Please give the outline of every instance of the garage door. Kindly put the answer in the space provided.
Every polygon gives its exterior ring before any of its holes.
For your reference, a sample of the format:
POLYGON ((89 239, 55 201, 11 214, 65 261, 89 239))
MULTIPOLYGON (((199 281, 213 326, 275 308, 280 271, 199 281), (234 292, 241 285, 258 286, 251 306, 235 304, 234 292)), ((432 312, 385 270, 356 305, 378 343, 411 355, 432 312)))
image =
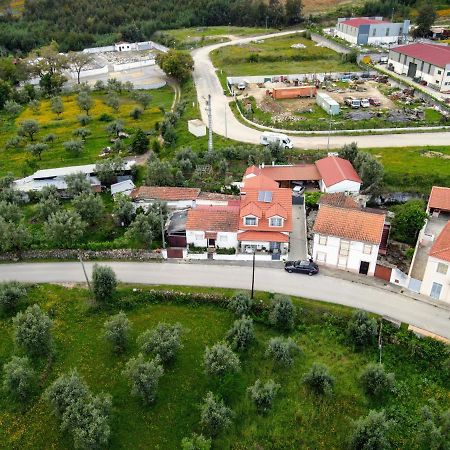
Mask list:
POLYGON ((167 249, 167 257, 172 259, 175 258, 182 259, 183 257, 183 248, 177 248, 171 247, 167 249))

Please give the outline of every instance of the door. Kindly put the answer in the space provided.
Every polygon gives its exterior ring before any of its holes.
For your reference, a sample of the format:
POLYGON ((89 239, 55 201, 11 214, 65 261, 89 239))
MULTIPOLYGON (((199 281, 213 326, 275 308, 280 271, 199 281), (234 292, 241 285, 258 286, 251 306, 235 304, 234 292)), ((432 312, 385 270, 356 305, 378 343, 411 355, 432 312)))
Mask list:
POLYGON ((359 273, 362 274, 366 275, 368 274, 369 266, 369 262, 361 261, 360 266, 359 273))
POLYGON ((442 284, 441 284, 434 282, 433 282, 430 294, 430 297, 434 299, 439 300, 441 294, 442 288, 442 284))
POLYGON ((417 64, 410 62, 409 65, 407 76, 413 78, 416 76, 417 68, 417 64))
POLYGON ((209 238, 208 241, 208 247, 215 247, 215 244, 216 240, 214 239, 209 238))

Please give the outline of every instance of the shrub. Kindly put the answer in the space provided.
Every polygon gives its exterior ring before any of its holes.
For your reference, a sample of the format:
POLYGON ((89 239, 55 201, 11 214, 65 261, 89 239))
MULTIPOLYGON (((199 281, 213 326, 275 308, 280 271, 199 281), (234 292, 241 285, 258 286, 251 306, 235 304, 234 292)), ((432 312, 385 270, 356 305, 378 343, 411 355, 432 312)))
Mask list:
POLYGON ((102 122, 112 122, 114 119, 114 117, 109 114, 105 113, 102 113, 99 118, 98 120, 102 122))
POLYGON ((25 297, 27 293, 24 285, 18 282, 13 281, 11 282, 6 282, 0 283, 0 309, 8 313, 15 311, 21 299, 25 297))
POLYGON ((275 337, 270 339, 268 346, 265 353, 265 357, 271 357, 275 364, 287 367, 293 365, 294 356, 299 353, 300 353, 300 349, 297 345, 292 338, 275 337))
POLYGON ((134 120, 138 120, 142 115, 143 113, 143 109, 140 107, 137 106, 133 108, 133 109, 130 113, 130 117, 134 119, 134 120))
POLYGON ((22 109, 22 106, 18 103, 13 100, 7 100, 4 105, 4 110, 9 114, 12 116, 18 116, 22 109))
POLYGON ((37 213, 39 218, 43 220, 47 220, 53 213, 57 212, 60 207, 59 199, 56 196, 50 195, 48 197, 44 197, 38 202, 37 207, 37 213))
POLYGON ((218 343, 210 347, 206 347, 204 355, 204 365, 206 374, 220 377, 228 373, 236 372, 240 370, 240 363, 238 357, 226 343, 218 343))
POLYGON ((122 226, 125 226, 130 224, 135 214, 134 211, 133 204, 131 200, 128 196, 122 194, 118 194, 115 198, 114 207, 113 211, 120 221, 122 226))
POLYGON ((267 413, 271 409, 273 401, 280 386, 271 379, 264 383, 258 379, 253 385, 248 388, 251 398, 255 405, 259 413, 267 413))
POLYGON ((395 383, 395 377, 394 373, 387 373, 385 370, 383 365, 377 364, 368 364, 360 376, 360 379, 363 389, 367 395, 374 397, 381 397, 393 391, 395 383))
POLYGON ((272 302, 272 306, 271 310, 269 314, 269 322, 273 325, 280 329, 285 330, 292 330, 294 326, 295 322, 296 313, 296 309, 289 297, 282 295, 276 295, 272 302))
POLYGON ((200 422, 203 428, 212 436, 216 436, 221 431, 227 428, 231 425, 232 413, 231 409, 225 406, 223 401, 214 396, 212 392, 208 392, 201 407, 201 420, 200 422))
POLYGON ((138 357, 130 359, 127 363, 124 371, 124 375, 127 376, 132 386, 132 394, 138 396, 148 405, 154 402, 159 382, 159 380, 164 373, 163 367, 160 363, 161 361, 158 356, 151 361, 145 361, 143 355, 139 353, 138 357))
POLYGON ((70 247, 81 239, 85 229, 85 224, 77 212, 68 210, 59 210, 50 215, 47 221, 44 225, 44 231, 47 239, 54 245, 60 247, 70 247))
POLYGON ((448 450, 450 441, 450 408, 445 411, 438 411, 436 402, 434 399, 429 401, 429 404, 421 408, 421 421, 419 424, 417 432, 419 440, 423 447, 424 448, 436 450, 448 450))
POLYGON ((83 127, 79 127, 81 128, 78 128, 73 131, 73 135, 82 139, 82 141, 85 141, 88 136, 92 134, 91 130, 89 128, 83 127))
POLYGON ((144 154, 148 149, 149 143, 149 139, 146 134, 142 129, 138 129, 134 135, 131 144, 131 149, 133 153, 140 154, 144 154))
POLYGON ((70 140, 63 143, 63 146, 66 151, 70 153, 74 156, 79 156, 83 150, 84 148, 84 142, 81 140, 70 140))
POLYGON ((148 248, 150 248, 153 240, 155 229, 159 224, 159 219, 155 214, 150 213, 148 214, 137 214, 135 218, 129 227, 125 234, 126 237, 136 241, 140 244, 148 248))
POLYGON ((309 371, 304 375, 303 380, 306 385, 314 392, 317 394, 331 394, 333 389, 334 382, 334 378, 330 375, 328 369, 324 364, 314 363, 309 371))
POLYGON ((230 301, 228 305, 229 309, 236 315, 239 316, 246 315, 250 314, 253 302, 250 296, 247 292, 237 292, 230 301))
POLYGON ((66 176, 64 179, 67 185, 66 191, 68 195, 72 197, 79 194, 84 193, 88 193, 92 192, 90 183, 85 174, 81 172, 77 172, 79 173, 74 173, 66 176))
POLYGON ((102 266, 95 264, 93 268, 92 277, 92 287, 94 296, 96 301, 101 304, 110 301, 116 292, 117 282, 116 276, 112 268, 106 266, 102 266))
POLYGON ((91 192, 92 193, 82 193, 78 195, 74 198, 72 203, 74 207, 76 212, 80 215, 81 219, 85 221, 91 225, 98 223, 102 217, 104 213, 104 205, 102 200, 100 196, 97 196, 91 192))
POLYGON ((48 133, 50 134, 45 135, 42 137, 42 141, 45 143, 53 143, 56 139, 56 135, 52 133, 48 133))
POLYGON ((113 349, 116 353, 120 353, 124 351, 128 344, 130 328, 131 328, 129 320, 124 312, 120 312, 113 316, 104 323, 104 331, 105 339, 111 343, 113 349))
POLYGON ((354 422, 354 429, 350 436, 350 448, 354 450, 376 449, 383 450, 391 448, 388 438, 388 434, 393 422, 386 419, 384 411, 376 412, 378 411, 371 410, 367 416, 359 418, 358 420, 354 422))
POLYGON ((352 319, 348 322, 347 329, 347 334, 350 340, 354 345, 356 347, 360 348, 364 347, 373 343, 375 337, 377 333, 377 323, 374 318, 370 318, 365 311, 358 310, 353 313, 352 319))
POLYGON ((171 360, 173 360, 176 354, 182 346, 180 341, 183 330, 182 326, 178 323, 173 325, 165 323, 159 323, 155 329, 151 330, 147 330, 138 337, 138 344, 143 352, 148 354, 151 353, 160 357, 161 361, 165 363, 171 360))
POLYGON ((0 217, 2 217, 6 222, 10 222, 15 223, 19 222, 22 217, 22 213, 20 207, 16 204, 12 203, 2 200, 0 200, 0 217))
POLYGON ((211 450, 211 439, 205 438, 202 434, 198 435, 194 432, 190 437, 186 437, 182 439, 181 444, 181 450, 211 450))
POLYGON ((46 355, 50 353, 52 346, 52 338, 51 334, 52 322, 46 313, 44 313, 36 303, 32 306, 29 306, 24 312, 20 312, 13 318, 13 322, 15 329, 15 340, 18 345, 26 350, 32 356, 46 355))
POLYGON ((25 402, 30 399, 35 381, 35 371, 31 368, 30 363, 27 357, 21 357, 13 356, 9 362, 3 365, 4 376, 3 385, 5 392, 18 401, 25 402))
MULTIPOLYGON (((86 115, 79 115, 78 118, 78 120, 81 126, 84 127, 88 125, 92 120, 92 119, 90 116, 86 115)), ((101 120, 101 115, 99 120, 101 120)))
POLYGON ((246 316, 242 316, 240 319, 235 320, 232 327, 227 334, 227 338, 230 342, 231 346, 234 350, 241 351, 246 350, 255 338, 254 328, 252 319, 246 316))

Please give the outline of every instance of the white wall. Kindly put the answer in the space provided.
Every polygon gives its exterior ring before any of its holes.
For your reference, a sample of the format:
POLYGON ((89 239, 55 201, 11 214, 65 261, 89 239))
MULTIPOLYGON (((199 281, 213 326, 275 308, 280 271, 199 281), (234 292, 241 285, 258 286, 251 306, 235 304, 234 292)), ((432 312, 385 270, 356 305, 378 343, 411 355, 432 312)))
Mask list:
POLYGON ((357 35, 354 35, 348 34, 340 30, 336 29, 335 34, 335 36, 348 42, 352 44, 356 44, 357 42, 357 35))
POLYGON ((428 259, 420 291, 421 294, 429 296, 432 288, 433 282, 441 284, 442 286, 441 294, 439 300, 450 302, 450 263, 430 256, 428 259), (440 262, 448 266, 447 270, 447 274, 442 274, 437 272, 437 267, 440 262))
POLYGON ((344 192, 355 193, 359 193, 360 189, 360 183, 355 182, 353 181, 345 180, 341 182, 340 182, 328 187, 322 182, 320 183, 320 187, 322 191, 322 192, 331 193, 344 192))
POLYGON ((357 241, 350 241, 348 255, 340 260, 339 255, 341 243, 341 239, 337 237, 327 236, 327 241, 324 245, 319 243, 319 234, 315 233, 314 235, 313 248, 313 258, 316 263, 357 273, 359 273, 360 265, 361 261, 369 262, 369 266, 368 275, 374 276, 379 247, 378 245, 368 244, 372 249, 371 254, 364 254, 364 243, 357 241), (324 256, 325 260, 321 257, 324 256))
POLYGON ((142 67, 155 65, 155 59, 148 59, 150 60, 146 60, 135 62, 123 64, 117 64, 113 65, 113 70, 116 72, 122 71, 135 68, 140 68, 142 67))
MULTIPOLYGON (((216 247, 225 248, 237 248, 237 232, 217 232, 216 247)), ((191 244, 197 247, 207 247, 207 240, 205 237, 205 232, 201 230, 186 230, 186 235, 187 245, 191 244)))

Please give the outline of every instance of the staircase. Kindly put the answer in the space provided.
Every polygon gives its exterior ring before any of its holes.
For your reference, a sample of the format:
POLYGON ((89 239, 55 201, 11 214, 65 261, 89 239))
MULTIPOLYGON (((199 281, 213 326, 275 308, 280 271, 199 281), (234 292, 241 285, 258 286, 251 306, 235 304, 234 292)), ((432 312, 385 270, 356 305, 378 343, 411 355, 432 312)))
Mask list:
POLYGON ((387 251, 388 241, 390 230, 390 224, 384 224, 384 226, 382 234, 381 241, 379 249, 379 254, 384 255, 386 255, 387 251))

